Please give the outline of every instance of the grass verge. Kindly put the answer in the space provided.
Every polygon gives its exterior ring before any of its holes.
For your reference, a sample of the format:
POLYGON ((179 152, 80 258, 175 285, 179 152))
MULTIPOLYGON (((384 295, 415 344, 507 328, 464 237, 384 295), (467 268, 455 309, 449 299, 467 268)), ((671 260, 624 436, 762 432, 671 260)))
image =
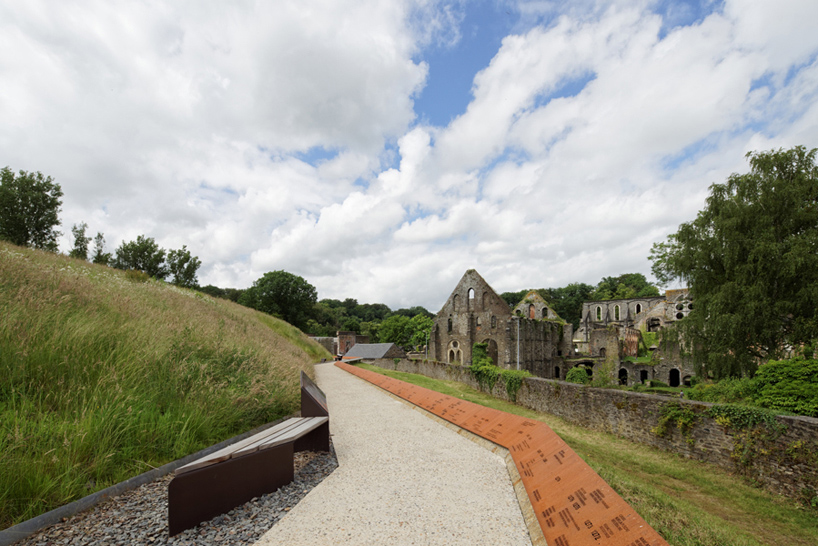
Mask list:
POLYGON ((436 380, 420 375, 391 371, 361 363, 360 367, 439 392, 499 410, 544 422, 558 434, 652 526, 673 546, 720 546, 797 545, 810 546, 818 544, 818 513, 804 509, 792 500, 773 495, 755 487, 717 467, 627 441, 612 435, 588 430, 568 423, 558 417, 533 411, 490 396, 456 382, 436 380))

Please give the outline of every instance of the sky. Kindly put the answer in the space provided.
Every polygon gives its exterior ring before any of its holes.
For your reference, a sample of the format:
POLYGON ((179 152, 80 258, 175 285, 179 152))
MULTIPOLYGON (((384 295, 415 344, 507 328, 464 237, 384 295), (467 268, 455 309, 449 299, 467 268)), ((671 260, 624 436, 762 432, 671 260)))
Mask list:
POLYGON ((201 261, 199 284, 246 288, 267 271, 283 270, 302 276, 317 288, 318 297, 385 303, 393 309, 421 305, 436 313, 467 269, 476 269, 498 293, 582 282, 594 285, 603 277, 638 271, 650 277, 649 251, 703 208, 710 185, 749 168, 746 153, 796 146, 818 147, 818 3, 813 0, 633 1, 474 0, 470 1, 401 0, 147 1, 0 1, 0 166, 47 174, 63 187, 61 251, 72 248, 71 225, 87 222, 89 234, 104 233, 107 252, 144 234, 168 250, 187 246, 201 261))

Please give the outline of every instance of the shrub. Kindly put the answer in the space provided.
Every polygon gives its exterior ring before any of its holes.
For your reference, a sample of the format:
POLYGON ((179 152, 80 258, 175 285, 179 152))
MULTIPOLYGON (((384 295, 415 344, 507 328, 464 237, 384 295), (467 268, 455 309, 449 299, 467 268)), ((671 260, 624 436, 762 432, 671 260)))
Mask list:
POLYGON ((661 381, 657 380, 650 380, 649 382, 649 386, 652 387, 669 387, 669 385, 661 381))
POLYGON ((798 357, 790 360, 771 361, 759 367, 754 380, 754 391, 756 403, 762 407, 815 417, 818 417, 818 360, 810 360, 798 357))
POLYGON ((757 385, 753 379, 747 378, 727 378, 713 384, 698 383, 686 393, 689 399, 701 401, 733 404, 740 403, 750 403, 757 390, 757 385))
POLYGON ((590 383, 591 379, 588 375, 584 367, 578 366, 569 370, 566 376, 566 381, 568 382, 585 385, 590 383))

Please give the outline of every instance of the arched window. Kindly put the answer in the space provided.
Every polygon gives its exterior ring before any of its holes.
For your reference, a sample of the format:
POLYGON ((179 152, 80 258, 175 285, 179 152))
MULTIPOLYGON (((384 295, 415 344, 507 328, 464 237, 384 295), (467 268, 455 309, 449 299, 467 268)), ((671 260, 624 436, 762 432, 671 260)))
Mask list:
POLYGON ((545 306, 542 310, 542 318, 547 318, 548 312, 548 308, 546 307, 545 306))
POLYGON ((642 309, 642 308, 641 304, 637 303, 635 307, 635 310, 636 314, 637 314, 641 313, 642 309))
POLYGON ((452 331, 453 322, 451 316, 448 320, 448 330, 447 328, 448 333, 451 333, 452 331))
POLYGON ((530 304, 529 307, 529 318, 531 319, 535 319, 535 306, 532 304, 530 304))
POLYGON ((491 318, 491 328, 496 328, 496 317, 492 315, 491 318))
POLYGON ((601 321, 602 319, 602 310, 601 306, 598 306, 596 310, 596 319, 597 321, 601 321))
POLYGON ((620 306, 618 305, 616 305, 614 309, 614 320, 620 320, 620 306))
POLYGON ((618 373, 619 383, 621 385, 628 385, 628 373, 627 369, 623 368, 621 368, 618 373))
POLYGON ((603 358, 607 357, 606 356, 606 349, 604 348, 600 348, 599 351, 599 356, 603 358))
POLYGON ((453 298, 453 310, 457 310, 459 302, 459 295, 457 294, 455 294, 453 298))
POLYGON ((560 373, 561 371, 559 366, 555 367, 554 373, 555 379, 560 379, 560 373))

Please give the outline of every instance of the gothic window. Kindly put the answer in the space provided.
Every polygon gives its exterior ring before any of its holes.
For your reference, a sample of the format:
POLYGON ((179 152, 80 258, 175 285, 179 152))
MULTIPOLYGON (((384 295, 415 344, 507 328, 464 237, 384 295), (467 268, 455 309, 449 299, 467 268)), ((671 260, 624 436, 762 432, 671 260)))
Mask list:
POLYGON ((597 321, 601 321, 602 319, 602 310, 601 306, 598 306, 596 310, 596 319, 597 321))
POLYGON ((641 313, 642 309, 642 305, 637 303, 635 309, 636 314, 637 314, 641 313))
POLYGON ((452 320, 451 316, 448 320, 448 333, 451 333, 452 331, 452 320))
POLYGON ((614 320, 620 320, 620 306, 618 305, 616 305, 614 309, 614 320))

